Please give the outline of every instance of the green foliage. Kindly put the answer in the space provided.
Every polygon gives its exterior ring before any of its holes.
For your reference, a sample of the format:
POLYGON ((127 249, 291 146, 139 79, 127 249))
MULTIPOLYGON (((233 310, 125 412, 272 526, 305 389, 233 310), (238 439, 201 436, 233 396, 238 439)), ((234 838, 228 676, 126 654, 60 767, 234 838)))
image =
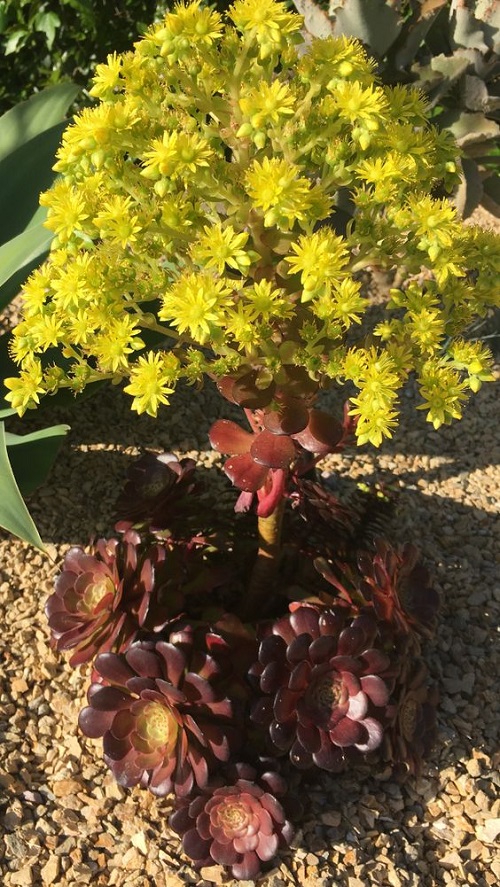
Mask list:
POLYGON ((479 343, 465 342, 460 336, 473 319, 498 301, 499 263, 498 240, 490 233, 462 226, 450 202, 432 195, 457 183, 456 149, 450 136, 426 124, 425 109, 416 89, 378 85, 374 68, 356 40, 328 38, 300 51, 302 19, 272 0, 236 0, 225 28, 219 14, 197 3, 177 7, 127 54, 109 56, 107 64, 98 66, 91 94, 101 101, 94 109, 85 109, 65 132, 55 167, 62 176, 41 199, 48 208, 47 226, 56 234, 48 262, 32 275, 24 290, 24 316, 15 331, 11 353, 20 367, 18 376, 7 380, 9 402, 21 413, 37 405, 41 396, 65 388, 78 392, 97 379, 124 380, 136 411, 155 415, 180 379, 198 383, 205 373, 216 378, 249 374, 259 390, 287 385, 298 370, 315 385, 355 385, 350 414, 357 417, 357 442, 380 444, 398 422, 398 393, 411 373, 416 373, 428 418, 435 427, 459 417, 468 394, 491 377, 489 352, 479 343), (386 319, 368 332, 361 326, 369 305, 360 287, 359 270, 375 266, 399 272, 400 286, 392 291, 386 319), (149 349, 147 336, 153 332, 175 341, 170 351, 149 349), (349 202, 352 218, 345 228, 342 206, 349 202), (57 348, 62 359, 46 364, 57 348))
POLYGON ((24 438, 5 433, 4 423, 0 421, 0 527, 17 536, 40 550, 44 551, 44 547, 36 527, 27 509, 22 496, 30 492, 44 480, 51 466, 63 437, 70 426, 65 425, 55 426, 24 438), (17 471, 14 475, 12 464, 17 471))
POLYGON ((107 54, 115 50, 121 51, 129 48, 138 35, 153 19, 158 4, 153 0, 42 0, 0 0, 0 44, 3 50, 0 54, 0 111, 31 95, 35 90, 70 79, 84 87, 95 64, 105 60, 107 54))
POLYGON ((441 128, 450 130, 464 152, 463 181, 457 196, 457 203, 463 215, 469 215, 484 197, 495 204, 499 213, 500 169, 500 3, 496 0, 456 3, 451 0, 406 0, 402 3, 391 0, 331 0, 327 8, 313 0, 294 0, 296 8, 304 14, 306 27, 313 36, 342 35, 354 36, 361 40, 376 59, 381 76, 386 83, 412 83, 426 94, 433 113, 433 122, 441 128))
MULTIPOLYGON (((0 221, 0 309, 4 309, 18 293, 22 284, 47 253, 53 236, 44 225, 47 210, 39 206, 39 192, 50 185, 55 177, 52 167, 56 147, 68 122, 63 116, 79 90, 72 84, 60 84, 36 95, 31 99, 16 106, 0 118, 0 204, 9 208, 0 221)), ((22 498, 44 481, 68 426, 47 428, 25 437, 4 432, 3 423, 0 444, 0 526, 39 547, 41 542, 22 498)), ((8 335, 0 338, 0 365, 12 373, 7 354, 8 335)), ((1 411, 0 418, 5 418, 14 411, 9 409, 1 411)))

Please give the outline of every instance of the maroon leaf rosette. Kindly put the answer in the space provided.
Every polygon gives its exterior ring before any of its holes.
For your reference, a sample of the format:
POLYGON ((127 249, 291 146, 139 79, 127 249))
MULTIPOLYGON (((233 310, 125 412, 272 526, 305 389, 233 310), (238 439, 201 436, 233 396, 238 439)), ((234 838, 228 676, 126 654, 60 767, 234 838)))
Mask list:
POLYGON ((197 868, 217 863, 226 866, 234 879, 252 879, 258 876, 263 864, 270 862, 276 855, 279 848, 288 846, 293 835, 293 829, 278 798, 286 788, 284 780, 275 773, 267 772, 257 779, 252 768, 242 764, 239 768, 247 778, 237 778, 233 784, 210 786, 192 800, 181 799, 170 819, 170 826, 181 836, 184 851, 193 861, 197 868))
POLYGON ((214 657, 185 643, 177 644, 165 641, 136 642, 124 655, 109 653, 99 655, 95 662, 95 674, 99 680, 90 686, 88 694, 89 705, 80 712, 79 725, 84 734, 92 738, 103 737, 104 759, 119 783, 125 786, 139 785, 162 797, 172 791, 181 796, 188 795, 194 787, 203 788, 217 764, 229 760, 232 748, 238 744, 238 731, 234 728, 232 703, 217 687, 220 670, 214 657))
POLYGON ((349 760, 359 760, 381 744, 387 719, 387 709, 393 684, 390 658, 377 644, 377 624, 372 614, 361 614, 350 619, 347 608, 332 608, 309 604, 292 604, 290 614, 275 621, 260 644, 258 663, 252 668, 252 674, 258 678, 263 696, 254 707, 253 718, 257 723, 268 724, 270 737, 275 747, 288 752, 291 762, 299 768, 319 767, 333 772, 342 770, 349 760))

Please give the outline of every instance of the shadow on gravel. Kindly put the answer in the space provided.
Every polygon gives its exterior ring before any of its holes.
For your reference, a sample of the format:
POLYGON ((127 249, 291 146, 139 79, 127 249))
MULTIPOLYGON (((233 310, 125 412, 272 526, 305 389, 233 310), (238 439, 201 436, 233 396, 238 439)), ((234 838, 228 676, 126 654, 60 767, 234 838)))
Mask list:
MULTIPOLYGON (((500 462, 500 445, 495 435, 500 423, 499 384, 486 386, 473 401, 461 422, 434 432, 421 413, 416 413, 413 393, 404 398, 402 423, 406 430, 379 449, 386 467, 379 471, 369 462, 363 481, 382 483, 397 490, 396 514, 389 528, 388 537, 401 542, 409 539, 419 544, 434 573, 444 601, 437 638, 426 652, 432 674, 441 688, 440 737, 424 777, 400 785, 390 780, 382 781, 369 772, 353 772, 334 779, 327 773, 301 793, 305 804, 303 830, 295 844, 309 855, 334 848, 342 859, 341 870, 321 871, 322 887, 349 887, 356 882, 356 868, 361 865, 366 878, 373 871, 373 884, 397 884, 390 872, 409 873, 422 884, 448 885, 456 863, 445 862, 450 846, 458 852, 465 872, 475 878, 474 862, 465 842, 461 848, 451 833, 446 811, 454 802, 445 798, 443 816, 428 812, 433 803, 443 797, 447 784, 441 775, 449 766, 466 775, 465 764, 476 750, 492 758, 496 751, 498 716, 491 676, 496 675, 495 625, 493 615, 498 603, 498 552, 493 549, 496 525, 500 527, 500 515, 494 513, 496 491, 482 493, 486 508, 468 492, 468 505, 462 499, 472 475, 500 462), (461 500, 439 493, 439 483, 456 481, 461 500), (402 468, 397 456, 418 457, 415 467, 402 468), (386 466, 393 458, 398 472, 386 466), (387 866, 387 875, 381 874, 380 864, 387 866), (362 830, 356 829, 361 816, 362 830)), ((60 544, 86 544, 91 536, 110 533, 115 500, 138 449, 173 450, 180 454, 209 450, 208 431, 213 420, 221 416, 238 420, 241 415, 208 387, 204 393, 181 391, 172 398, 172 406, 156 420, 131 414, 128 399, 115 389, 104 390, 70 410, 49 408, 26 417, 14 430, 23 433, 57 422, 68 422, 73 428, 47 483, 28 503, 44 541, 60 544)), ((331 478, 334 489, 337 482, 348 494, 356 487, 348 472, 350 461, 362 460, 368 450, 346 452, 340 479, 331 478)), ((215 485, 222 501, 233 502, 236 495, 218 468, 206 468, 207 483, 215 485)), ((493 801, 488 773, 484 771, 474 787, 493 801)), ((44 777, 35 768, 32 775, 34 792, 44 777)), ((478 870, 476 884, 485 884, 478 870)))
MULTIPOLYGON (((57 543, 66 541, 76 526, 85 530, 85 538, 95 530, 95 518, 100 533, 112 517, 116 495, 137 452, 148 449, 174 451, 179 455, 210 451, 208 432, 213 421, 220 417, 230 418, 244 425, 245 420, 240 409, 223 400, 210 383, 202 392, 186 388, 174 394, 170 407, 163 410, 157 419, 131 412, 129 398, 116 389, 102 389, 94 397, 78 402, 70 409, 52 408, 49 399, 41 411, 27 414, 22 420, 9 420, 9 429, 22 434, 56 423, 67 422, 71 429, 46 484, 30 498, 29 506, 38 521, 43 539, 57 543), (94 523, 89 525, 90 514, 94 523)), ((349 463, 371 456, 371 460, 362 476, 364 482, 399 488, 400 512, 426 509, 430 516, 438 517, 444 501, 426 492, 427 488, 454 478, 458 487, 465 487, 471 474, 500 462, 500 441, 493 430, 500 426, 500 383, 488 383, 474 398, 461 421, 434 431, 423 414, 415 410, 416 399, 411 391, 403 398, 401 429, 377 451, 372 448, 346 449, 341 478, 331 477, 332 487, 349 492, 356 484, 347 471, 349 463), (417 464, 408 471, 398 468, 397 476, 387 467, 374 467, 373 460, 379 455, 386 461, 400 457, 418 456, 417 464)), ((492 519, 492 514, 478 505, 465 506, 451 499, 445 499, 449 523, 469 519, 471 532, 492 519)), ((332 395, 322 396, 320 406, 341 415, 341 403, 332 395)), ((485 498, 490 505, 496 504, 493 492, 485 498)), ((458 552, 463 541, 457 540, 458 552)))

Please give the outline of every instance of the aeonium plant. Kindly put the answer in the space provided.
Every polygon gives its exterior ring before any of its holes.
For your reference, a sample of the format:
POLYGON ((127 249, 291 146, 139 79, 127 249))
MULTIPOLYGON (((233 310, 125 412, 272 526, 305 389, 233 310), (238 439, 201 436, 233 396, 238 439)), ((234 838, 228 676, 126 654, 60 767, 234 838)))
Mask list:
POLYGON ((49 258, 29 279, 11 349, 20 373, 7 381, 8 399, 21 415, 61 387, 78 392, 99 379, 123 382, 135 411, 156 416, 179 383, 214 379, 223 398, 242 407, 248 427, 220 418, 210 429, 211 446, 228 457, 223 469, 239 492, 234 520, 217 529, 198 506, 200 487, 192 463, 169 454, 147 455, 135 465, 117 507, 116 537, 69 552, 47 608, 54 646, 72 652, 74 666, 95 659, 89 698, 79 722, 86 735, 103 738, 105 760, 121 783, 177 796, 173 825, 195 865, 220 862, 236 877, 253 877, 291 837, 290 823, 282 803, 287 769, 338 771, 360 763, 390 762, 398 773, 416 772, 434 737, 435 690, 429 685, 420 643, 434 628, 438 599, 412 545, 399 551, 380 538, 374 547, 360 537, 367 506, 341 504, 313 475, 319 459, 352 443, 379 445, 397 426, 399 393, 410 376, 416 379, 428 420, 436 427, 460 417, 465 400, 492 376, 488 349, 464 337, 471 321, 498 301, 500 255, 494 234, 461 224, 445 195, 458 181, 456 149, 448 135, 429 126, 422 98, 411 88, 381 86, 360 44, 348 38, 302 41, 302 19, 274 0, 236 0, 226 18, 198 2, 176 6, 129 51, 98 66, 91 92, 98 104, 81 112, 65 132, 55 165, 60 177, 42 199, 54 237, 49 258), (397 280, 374 323, 369 290, 361 282, 371 269, 381 269, 397 280), (332 416, 317 404, 318 393, 328 388, 349 392, 343 416, 332 416), (255 512, 258 524, 253 537, 245 520, 255 512))

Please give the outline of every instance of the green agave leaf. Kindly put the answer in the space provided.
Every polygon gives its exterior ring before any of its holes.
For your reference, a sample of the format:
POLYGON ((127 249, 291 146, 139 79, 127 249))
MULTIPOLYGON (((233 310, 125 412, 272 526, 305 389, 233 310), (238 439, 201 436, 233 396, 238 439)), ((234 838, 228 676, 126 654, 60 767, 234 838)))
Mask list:
POLYGON ((46 251, 32 261, 25 265, 17 272, 9 278, 7 282, 0 286, 0 310, 11 302, 17 296, 28 277, 38 266, 44 259, 48 253, 46 251))
POLYGON ((0 160, 8 155, 38 135, 61 121, 78 94, 79 88, 70 82, 53 86, 36 94, 26 101, 18 104, 0 117, 0 160))
POLYGON ((320 6, 312 0, 293 0, 295 6, 298 12, 304 16, 304 26, 307 32, 312 36, 318 38, 325 38, 333 35, 334 31, 334 22, 320 6))
POLYGON ((483 201, 486 209, 487 209, 498 218, 500 218, 500 174, 495 173, 484 180, 483 185, 484 195, 484 199, 483 201))
POLYGON ((335 32, 336 36, 342 35, 356 37, 369 46, 371 50, 382 57, 397 39, 402 29, 402 20, 397 10, 393 7, 388 5, 385 0, 341 0, 335 9, 336 21, 335 32))
POLYGON ((480 203, 483 196, 483 186, 477 163, 473 160, 467 157, 463 157, 461 161, 462 169, 462 178, 454 196, 454 203, 460 215, 464 218, 468 218, 480 203))
MULTIPOLYGON (((28 277, 46 257, 48 253, 48 246, 46 251, 39 254, 13 274, 8 279, 4 284, 0 285, 0 310, 11 302, 14 297, 19 293, 24 283, 28 277)), ((39 207, 28 224, 25 230, 29 230, 45 220, 48 210, 44 207, 39 207)), ((0 265, 0 274, 2 269, 0 265)))
POLYGON ((433 24, 438 13, 447 0, 436 0, 436 2, 431 8, 427 8, 427 12, 422 6, 421 15, 416 21, 412 20, 404 23, 394 60, 395 64, 398 69, 405 69, 415 60, 418 51, 422 43, 433 24))
MULTIPOLYGON (((47 251, 54 235, 44 227, 40 222, 0 246, 0 288, 13 276, 24 269, 28 270, 32 263, 43 256, 47 251)), ((4 301, 0 301, 0 311, 7 305, 11 297, 6 288, 4 295, 4 301)))
POLYGON ((66 435, 71 426, 63 424, 49 427, 26 435, 19 435, 5 432, 5 441, 9 451, 9 460, 22 495, 26 496, 43 483, 49 472, 66 435))
POLYGON ((45 553, 45 549, 42 540, 25 504, 20 492, 10 464, 6 446, 4 424, 0 421, 0 526, 9 532, 45 553))
POLYGON ((453 39, 456 45, 464 46, 468 48, 477 49, 484 53, 489 49, 497 53, 500 49, 500 0, 474 0, 470 8, 461 4, 455 4, 450 17, 454 27, 453 39))
POLYGON ((481 142, 487 142, 500 137, 500 126, 494 121, 485 117, 484 113, 478 112, 474 113, 468 112, 452 111, 448 111, 438 117, 438 123, 441 128, 449 128, 462 148, 466 148, 471 145, 481 142))

